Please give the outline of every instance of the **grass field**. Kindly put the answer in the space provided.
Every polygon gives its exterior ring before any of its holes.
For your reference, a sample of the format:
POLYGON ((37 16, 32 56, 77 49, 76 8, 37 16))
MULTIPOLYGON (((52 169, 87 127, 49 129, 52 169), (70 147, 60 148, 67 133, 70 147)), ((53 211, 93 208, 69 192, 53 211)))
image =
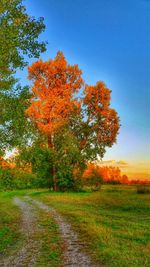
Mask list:
MULTIPOLYGON (((150 195, 146 194, 137 194, 134 186, 113 186, 107 185, 102 188, 101 192, 89 193, 50 193, 47 191, 22 191, 22 194, 29 194, 34 198, 38 199, 53 207, 62 214, 67 221, 70 222, 74 230, 78 233, 79 239, 85 242, 85 250, 90 254, 94 261, 100 262, 109 267, 125 267, 129 266, 133 267, 150 266, 150 195)), ((3 205, 2 213, 3 219, 1 222, 3 240, 6 239, 1 249, 6 251, 13 243, 19 243, 22 237, 18 235, 17 227, 12 226, 11 222, 15 223, 14 225, 19 225, 19 211, 11 204, 10 200, 13 195, 18 195, 20 192, 14 192, 12 193, 3 193, 0 198, 3 205)), ((56 255, 59 250, 55 243, 56 255)), ((48 230, 51 225, 47 225, 48 230)), ((53 235, 53 230, 51 230, 51 235, 53 235)), ((46 222, 46 219, 42 219, 46 222)), ((55 265, 57 267, 57 261, 55 265)))

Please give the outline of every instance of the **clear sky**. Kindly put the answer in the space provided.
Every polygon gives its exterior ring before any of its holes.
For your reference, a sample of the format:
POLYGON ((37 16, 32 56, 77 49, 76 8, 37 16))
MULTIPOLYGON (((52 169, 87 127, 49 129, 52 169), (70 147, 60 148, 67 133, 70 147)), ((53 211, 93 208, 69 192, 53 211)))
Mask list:
MULTIPOLYGON (((77 63, 82 70, 85 81, 89 84, 93 84, 102 79, 112 91, 112 106, 118 111, 121 121, 120 135, 119 133, 117 144, 108 150, 104 159, 124 160, 136 163, 141 162, 150 163, 150 1, 148 0, 85 0, 26 0, 24 2, 27 7, 28 13, 36 17, 41 16, 45 18, 46 30, 41 36, 42 39, 48 41, 47 52, 40 57, 45 60, 54 56, 58 50, 63 51, 68 61, 73 64, 77 63)), ((20 76, 23 83, 26 83, 25 78, 27 74, 25 70, 20 76)))

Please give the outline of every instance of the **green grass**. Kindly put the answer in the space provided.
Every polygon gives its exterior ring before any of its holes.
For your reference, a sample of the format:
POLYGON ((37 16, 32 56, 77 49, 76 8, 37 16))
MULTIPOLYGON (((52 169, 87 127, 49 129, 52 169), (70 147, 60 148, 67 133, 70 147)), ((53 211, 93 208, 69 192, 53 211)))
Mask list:
POLYGON ((51 214, 47 214, 43 211, 38 211, 38 215, 40 219, 39 222, 41 229, 43 228, 43 230, 41 233, 37 233, 39 241, 40 240, 42 240, 42 246, 37 262, 36 266, 39 267, 46 267, 44 266, 53 267, 61 267, 63 262, 62 251, 62 245, 63 243, 60 237, 59 233, 58 226, 50 215, 51 214))
POLYGON ((33 196, 55 207, 59 212, 63 214, 72 225, 73 227, 79 234, 80 239, 86 241, 86 249, 94 260, 102 263, 109 267, 124 267, 129 266, 133 267, 150 266, 150 199, 149 195, 140 195, 136 193, 136 188, 133 186, 115 186, 105 185, 101 191, 102 192, 90 193, 52 193, 46 192, 42 193, 38 192, 32 193, 33 196))
POLYGON ((5 192, 6 193, 0 193, 0 241, 1 239, 0 246, 0 255, 5 256, 9 255, 8 254, 8 250, 10 251, 12 247, 14 248, 18 248, 16 247, 20 246, 20 242, 22 239, 22 238, 19 231, 20 225, 20 212, 12 202, 12 197, 14 193, 9 194, 5 192))
MULTIPOLYGON (((19 211, 11 202, 11 198, 15 195, 21 195, 28 194, 35 198, 40 200, 55 208, 71 223, 74 230, 78 233, 79 239, 83 240, 86 244, 85 250, 90 254, 94 261, 102 263, 108 267, 150 267, 150 196, 147 194, 137 194, 135 186, 118 186, 105 185, 100 192, 88 193, 51 193, 48 191, 40 191, 31 190, 0 194, 1 214, 1 231, 2 241, 0 244, 2 253, 7 253, 9 248, 14 244, 18 244, 22 238, 19 234, 18 229, 20 217, 19 211)), ((37 266, 60 266, 63 261, 62 256, 62 247, 63 243, 59 235, 58 228, 56 224, 51 217, 42 211, 37 211, 40 218, 39 223, 45 230, 38 238, 42 238, 44 242, 42 248, 41 255, 38 260, 37 266)))

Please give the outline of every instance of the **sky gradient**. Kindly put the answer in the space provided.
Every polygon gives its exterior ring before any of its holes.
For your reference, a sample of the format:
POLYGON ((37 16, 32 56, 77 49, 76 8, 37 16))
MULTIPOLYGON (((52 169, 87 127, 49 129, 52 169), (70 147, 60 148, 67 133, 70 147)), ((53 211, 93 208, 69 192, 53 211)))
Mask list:
MULTIPOLYGON (((84 80, 89 84, 94 84, 99 80, 103 80, 112 91, 112 107, 116 109, 119 114, 121 122, 121 126, 117 144, 107 151, 104 160, 124 160, 135 165, 144 163, 148 167, 150 160, 150 1, 146 0, 128 0, 124 1, 118 0, 95 0, 91 1, 87 0, 31 0, 26 0, 25 3, 28 13, 36 17, 41 16, 45 18, 46 30, 41 36, 41 38, 48 41, 47 51, 41 57, 44 61, 54 57, 59 49, 63 51, 70 64, 77 63, 82 70, 84 80)), ((26 84, 27 71, 25 69, 23 73, 18 72, 21 83, 26 84)))

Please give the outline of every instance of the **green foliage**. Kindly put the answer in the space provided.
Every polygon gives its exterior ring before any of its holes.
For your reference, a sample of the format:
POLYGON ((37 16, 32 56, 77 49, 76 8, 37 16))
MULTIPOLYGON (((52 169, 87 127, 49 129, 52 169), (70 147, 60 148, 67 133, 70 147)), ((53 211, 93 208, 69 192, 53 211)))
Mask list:
POLYGON ((0 158, 3 157, 4 157, 4 151, 0 149, 0 158))
POLYGON ((74 189, 74 181, 72 173, 72 170, 70 166, 65 166, 65 164, 61 164, 58 169, 57 171, 58 187, 61 191, 66 191, 72 189, 74 189))
POLYGON ((25 117, 24 111, 29 103, 29 99, 30 95, 28 87, 21 88, 21 86, 17 85, 17 80, 15 76, 17 69, 23 69, 28 64, 27 60, 32 57, 36 58, 40 57, 40 53, 44 52, 46 48, 46 43, 38 40, 39 35, 46 28, 43 22, 43 18, 36 19, 33 17, 28 15, 26 11, 26 7, 22 4, 22 0, 1 0, 0 3, 0 105, 1 109, 0 124, 0 149, 9 149, 13 147, 26 145, 29 139, 31 140, 36 133, 32 126, 31 122, 25 117))
POLYGON ((37 132, 33 126, 30 120, 27 120, 27 119, 24 112, 28 105, 28 101, 27 100, 30 96, 29 88, 26 86, 22 88, 18 85, 15 89, 15 93, 16 95, 7 94, 3 95, 2 99, 0 96, 1 109, 0 126, 1 124, 0 131, 0 149, 4 150, 5 148, 10 149, 13 147, 25 147, 28 143, 30 139, 30 143, 32 141, 31 140, 36 137, 37 132))
POLYGON ((52 187, 53 185, 52 169, 53 163, 53 151, 45 147, 37 146, 39 145, 35 144, 31 147, 29 147, 22 150, 18 158, 17 159, 17 164, 20 168, 24 169, 28 168, 32 168, 32 172, 35 176, 36 174, 36 181, 34 182, 34 186, 37 187, 52 187))
POLYGON ((10 169, 5 169, 0 167, 0 190, 11 190, 15 188, 15 185, 13 180, 13 176, 10 169))
POLYGON ((52 151, 49 149, 42 147, 34 147, 32 151, 31 164, 32 162, 32 171, 37 174, 37 180, 36 182, 37 186, 44 187, 52 187, 53 185, 52 169, 53 165, 53 151, 52 151))
POLYGON ((0 249, 1 261, 3 256, 8 257, 8 250, 10 254, 10 248, 12 247, 16 249, 16 247, 20 248, 19 247, 21 244, 21 242, 19 242, 22 238, 22 236, 20 232, 20 213, 18 208, 14 205, 13 205, 11 197, 7 194, 9 193, 0 193, 0 241, 1 239, 0 245, 0 249))
POLYGON ((61 131, 55 136, 54 143, 54 149, 55 153, 54 160, 54 166, 56 170, 56 175, 59 189, 63 191, 68 190, 78 190, 81 186, 80 179, 83 168, 84 170, 85 163, 85 159, 83 155, 82 155, 80 151, 79 144, 76 138, 67 128, 63 128, 63 134, 61 131), (74 171, 76 170, 78 169, 77 173, 78 177, 74 175, 74 171))
POLYGON ((10 190, 19 189, 25 189, 38 187, 36 183, 37 183, 37 176, 34 174, 30 173, 26 173, 18 169, 0 168, 0 191, 10 190))
POLYGON ((31 173, 26 173, 20 170, 16 169, 15 168, 12 172, 13 176, 14 180, 13 178, 14 184, 14 189, 26 189, 35 188, 36 186, 36 182, 37 176, 35 174, 31 173))
POLYGON ((39 42, 38 39, 39 34, 46 28, 43 22, 43 18, 36 19, 28 15, 26 11, 26 7, 22 4, 22 0, 1 0, 0 3, 0 77, 1 75, 0 84, 0 89, 3 90, 11 88, 13 83, 15 82, 13 75, 18 68, 22 68, 28 64, 24 59, 25 55, 38 58, 41 52, 45 51, 45 42, 39 42))
POLYGON ((54 137, 54 149, 49 149, 51 148, 46 147, 46 139, 42 136, 33 143, 32 146, 21 149, 19 155, 16 160, 17 161, 17 165, 25 171, 29 168, 32 169, 32 173, 36 175, 37 178, 34 185, 37 187, 45 187, 54 188, 54 171, 57 181, 57 185, 60 191, 71 190, 78 190, 81 188, 81 184, 80 179, 85 162, 84 158, 81 154, 78 145, 78 143, 74 136, 67 129, 63 129, 63 133, 57 133, 54 137), (74 170, 77 169, 76 175, 74 175, 74 170))

